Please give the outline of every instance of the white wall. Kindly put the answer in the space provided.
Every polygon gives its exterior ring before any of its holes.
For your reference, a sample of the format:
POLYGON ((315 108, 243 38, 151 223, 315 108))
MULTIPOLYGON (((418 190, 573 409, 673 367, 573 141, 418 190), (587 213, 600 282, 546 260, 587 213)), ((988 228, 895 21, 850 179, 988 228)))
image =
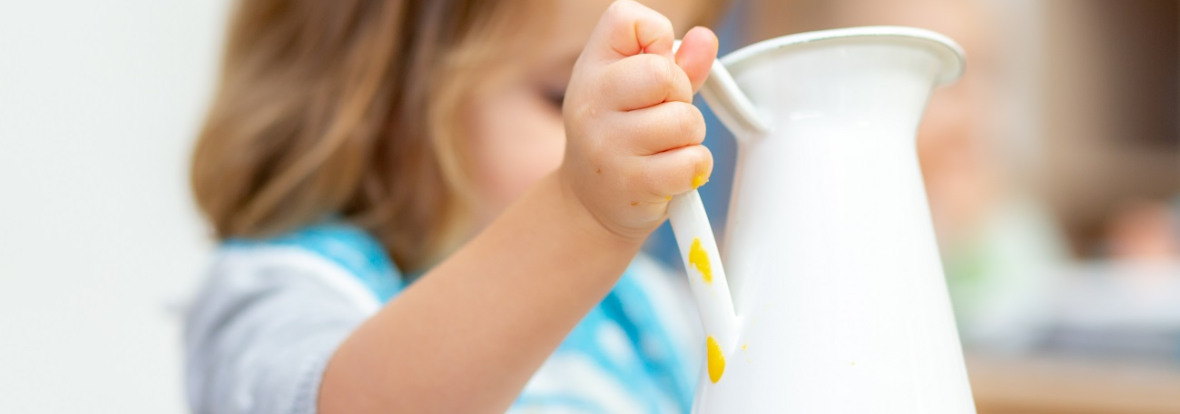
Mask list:
POLYGON ((214 83, 227 1, 91 0, 30 1, 0 0, 0 413, 183 413, 179 322, 167 308, 182 301, 196 283, 209 247, 190 201, 185 178, 188 152, 214 83))

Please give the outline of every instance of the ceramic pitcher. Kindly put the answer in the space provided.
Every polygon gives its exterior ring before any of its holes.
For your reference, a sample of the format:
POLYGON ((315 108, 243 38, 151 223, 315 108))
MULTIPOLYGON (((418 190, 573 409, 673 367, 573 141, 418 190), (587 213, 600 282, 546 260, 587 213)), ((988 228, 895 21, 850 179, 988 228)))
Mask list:
POLYGON ((791 35, 751 45, 718 60, 701 92, 706 102, 738 139, 738 155, 723 259, 719 254, 696 190, 673 198, 669 212, 705 329, 707 360, 698 386, 693 409, 694 413, 849 413, 944 414, 975 413, 941 266, 915 148, 915 133, 932 88, 955 81, 963 70, 963 52, 952 40, 930 31, 899 27, 863 27, 791 35))

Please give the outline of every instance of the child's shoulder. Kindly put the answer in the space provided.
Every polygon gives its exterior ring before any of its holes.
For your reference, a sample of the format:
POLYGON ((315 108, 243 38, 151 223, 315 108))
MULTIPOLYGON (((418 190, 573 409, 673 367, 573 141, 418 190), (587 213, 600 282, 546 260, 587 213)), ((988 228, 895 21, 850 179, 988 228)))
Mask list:
POLYGON ((196 412, 257 412, 290 411, 279 407, 313 407, 323 369, 341 342, 381 306, 380 291, 393 296, 401 283, 397 270, 391 265, 376 241, 359 228, 341 224, 312 225, 277 237, 262 239, 237 239, 224 242, 216 252, 202 286, 189 301, 185 309, 184 330, 188 394, 196 412))
POLYGON ((212 272, 214 277, 226 277, 241 278, 264 275, 281 278, 313 278, 330 285, 351 296, 366 296, 382 303, 387 301, 403 288, 402 274, 391 261, 378 241, 361 228, 342 222, 327 222, 305 227, 276 237, 264 239, 230 239, 223 243, 214 259, 212 272))

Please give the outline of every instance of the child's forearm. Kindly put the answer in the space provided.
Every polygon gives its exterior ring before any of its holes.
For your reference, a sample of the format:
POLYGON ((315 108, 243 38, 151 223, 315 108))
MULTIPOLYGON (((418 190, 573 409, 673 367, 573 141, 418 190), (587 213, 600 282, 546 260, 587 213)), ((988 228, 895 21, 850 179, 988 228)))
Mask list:
POLYGON ((532 375, 582 317, 606 295, 640 247, 641 241, 618 236, 603 227, 553 175, 544 179, 473 240, 421 279, 360 327, 338 349, 328 366, 320 389, 319 406, 321 413, 412 412, 416 413, 505 412, 532 375))

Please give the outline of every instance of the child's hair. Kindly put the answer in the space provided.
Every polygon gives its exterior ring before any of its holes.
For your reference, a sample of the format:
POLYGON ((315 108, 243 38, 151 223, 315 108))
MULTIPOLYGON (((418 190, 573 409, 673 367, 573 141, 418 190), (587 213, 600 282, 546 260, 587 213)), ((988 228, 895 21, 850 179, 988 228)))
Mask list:
POLYGON ((220 238, 273 236, 325 219, 343 219, 363 227, 378 237, 402 270, 416 270, 436 260, 458 242, 475 202, 461 145, 463 103, 490 75, 491 62, 506 55, 506 48, 531 35, 523 31, 540 5, 538 1, 508 0, 240 0, 229 28, 220 84, 193 154, 191 183, 197 204, 220 238))
POLYGON ((477 53, 494 49, 475 45, 503 41, 515 28, 506 22, 526 9, 519 0, 245 0, 239 2, 228 33, 221 82, 193 155, 191 178, 196 201, 220 237, 267 237, 334 216, 358 223, 378 236, 399 264, 412 268, 420 265, 452 238, 463 201, 470 195, 456 138, 462 132, 453 120, 488 57, 477 53))

